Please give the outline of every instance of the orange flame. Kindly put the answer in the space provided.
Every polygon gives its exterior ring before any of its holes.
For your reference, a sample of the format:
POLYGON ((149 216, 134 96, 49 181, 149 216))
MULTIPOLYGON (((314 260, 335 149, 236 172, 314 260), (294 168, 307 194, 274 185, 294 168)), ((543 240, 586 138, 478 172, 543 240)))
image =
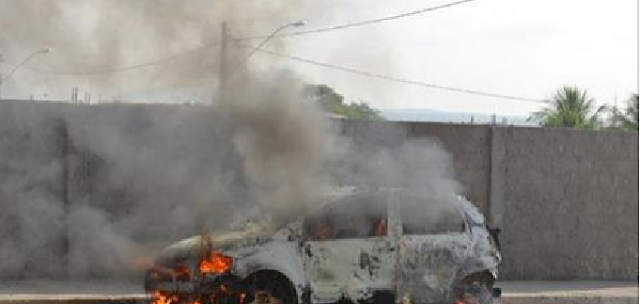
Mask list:
POLYGON ((173 304, 178 303, 178 297, 175 295, 166 295, 159 291, 155 291, 153 297, 153 302, 150 304, 173 304))
POLYGON ((210 252, 210 254, 202 259, 199 264, 199 269, 201 273, 208 273, 221 274, 227 271, 232 267, 233 263, 232 258, 225 256, 215 252, 210 252))

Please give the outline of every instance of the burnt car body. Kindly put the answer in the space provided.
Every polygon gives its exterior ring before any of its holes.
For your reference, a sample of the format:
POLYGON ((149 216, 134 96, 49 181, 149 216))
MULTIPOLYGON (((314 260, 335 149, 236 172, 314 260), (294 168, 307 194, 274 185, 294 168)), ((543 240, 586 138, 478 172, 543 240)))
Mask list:
POLYGON ((146 290, 172 299, 176 304, 188 298, 198 302, 221 302, 220 290, 233 290, 233 302, 250 303, 260 297, 270 298, 272 303, 332 303, 343 299, 361 302, 377 302, 382 299, 398 302, 423 303, 490 303, 500 292, 493 288, 501 255, 496 245, 497 241, 489 231, 480 212, 467 200, 458 196, 448 198, 445 204, 432 204, 425 196, 405 191, 378 190, 350 194, 328 203, 316 212, 278 229, 270 229, 268 225, 250 223, 240 230, 214 235, 205 239, 196 237, 184 240, 166 248, 159 256, 154 267, 147 273, 146 290))

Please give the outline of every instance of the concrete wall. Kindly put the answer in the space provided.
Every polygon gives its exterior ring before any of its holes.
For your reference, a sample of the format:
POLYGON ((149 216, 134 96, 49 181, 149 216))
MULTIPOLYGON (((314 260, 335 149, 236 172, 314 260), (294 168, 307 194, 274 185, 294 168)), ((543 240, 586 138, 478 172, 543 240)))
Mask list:
POLYGON ((502 195, 504 199, 503 230, 504 257, 503 276, 512 279, 575 279, 612 280, 616 279, 637 280, 638 271, 638 133, 531 128, 496 128, 493 137, 502 137, 496 144, 504 145, 504 159, 492 167, 504 176, 502 195))
MULTIPOLYGON (((398 145, 407 139, 428 137, 438 142, 451 153, 458 178, 464 187, 466 196, 476 203, 494 226, 501 227, 504 262, 501 270, 503 279, 546 280, 554 279, 637 280, 638 273, 638 132, 596 131, 427 123, 403 123, 346 121, 339 126, 341 133, 362 145, 398 145)), ((206 130, 211 126, 205 117, 188 121, 171 113, 194 110, 181 107, 123 107, 116 109, 103 109, 100 115, 89 114, 96 111, 84 106, 82 114, 71 106, 34 104, 16 106, 3 102, 0 106, 0 197, 11 192, 17 180, 44 174, 54 197, 64 192, 63 174, 64 160, 62 156, 64 137, 59 125, 61 115, 81 115, 85 122, 69 132, 86 132, 99 126, 103 136, 108 125, 122 126, 119 134, 140 133, 144 138, 160 132, 148 129, 151 124, 137 126, 140 117, 155 117, 154 124, 176 124, 179 128, 175 138, 180 144, 154 146, 146 149, 144 140, 132 141, 133 145, 154 155, 163 149, 178 149, 166 155, 166 164, 174 157, 202 153, 201 149, 178 150, 192 145, 188 142, 195 131, 195 140, 206 142, 206 130), (137 124, 131 124, 127 119, 139 119, 137 124), (27 172, 23 168, 38 168, 27 172)), ((75 164, 73 175, 98 176, 91 170, 109 163, 95 160, 99 165, 75 164)), ((101 196, 100 192, 93 191, 85 177, 84 182, 70 185, 67 190, 72 197, 76 191, 101 196)), ((193 160, 195 165, 206 163, 208 154, 219 150, 220 144, 209 148, 193 160)), ((67 153, 81 153, 71 145, 67 153)), ((29 197, 20 200, 21 205, 29 202, 29 197)), ((164 192, 171 193, 171 186, 166 186, 164 192)))
POLYGON ((348 122, 343 125, 343 134, 368 142, 396 145, 407 139, 427 137, 438 142, 452 155, 457 177, 465 189, 465 195, 479 207, 493 226, 501 228, 503 232, 501 237, 504 257, 501 273, 502 279, 529 280, 637 280, 638 273, 638 132, 600 131, 431 123, 348 122))
POLYGON ((0 109, 0 282, 3 276, 32 272, 37 272, 43 275, 58 273, 65 267, 64 260, 59 258, 66 250, 66 238, 62 236, 65 229, 63 222, 65 204, 59 199, 65 195, 63 161, 64 152, 61 143, 60 131, 63 126, 57 106, 28 103, 23 105, 11 104, 1 104, 0 109), (36 265, 27 261, 52 261, 55 257, 62 263, 51 263, 36 265))

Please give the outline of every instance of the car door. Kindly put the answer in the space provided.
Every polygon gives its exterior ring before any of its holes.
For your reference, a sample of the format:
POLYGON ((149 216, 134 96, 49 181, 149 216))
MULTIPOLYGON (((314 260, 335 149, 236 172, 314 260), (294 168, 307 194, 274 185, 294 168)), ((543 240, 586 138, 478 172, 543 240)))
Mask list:
POLYGON ((395 251, 388 235, 388 218, 387 205, 383 196, 377 195, 356 195, 332 204, 315 215, 306 219, 304 227, 306 241, 304 245, 306 275, 311 289, 313 301, 323 303, 335 301, 344 296, 353 300, 368 298, 377 290, 392 290, 391 284, 395 251))
POLYGON ((470 253, 471 239, 464 218, 454 202, 440 201, 426 196, 396 196, 393 200, 400 218, 401 234, 397 258, 397 275, 396 294, 401 298, 408 298, 411 303, 444 303, 451 299, 452 287, 458 271, 470 253))

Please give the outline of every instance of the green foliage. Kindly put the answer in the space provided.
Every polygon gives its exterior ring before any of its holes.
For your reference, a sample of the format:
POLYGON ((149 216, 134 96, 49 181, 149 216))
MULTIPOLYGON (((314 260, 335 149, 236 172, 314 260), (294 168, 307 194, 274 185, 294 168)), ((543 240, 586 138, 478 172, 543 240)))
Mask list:
POLYGON ((622 111, 616 107, 612 108, 611 113, 611 127, 617 129, 621 129, 633 131, 639 131, 639 96, 637 93, 631 95, 626 101, 624 111, 622 111))
POLYGON ((541 126, 550 127, 560 127, 577 128, 596 129, 602 127, 602 122, 598 116, 607 108, 603 106, 596 108, 595 99, 589 96, 586 90, 582 90, 576 87, 570 87, 566 86, 557 90, 554 96, 550 99, 546 101, 548 105, 542 110, 534 113, 526 120, 531 121, 537 121, 541 126))
POLYGON ((307 85, 304 90, 303 94, 308 98, 315 102, 317 102, 322 109, 327 112, 332 113, 353 119, 374 120, 382 120, 383 118, 379 110, 373 108, 364 102, 348 104, 344 102, 344 97, 328 86, 322 84, 320 85, 307 85))

